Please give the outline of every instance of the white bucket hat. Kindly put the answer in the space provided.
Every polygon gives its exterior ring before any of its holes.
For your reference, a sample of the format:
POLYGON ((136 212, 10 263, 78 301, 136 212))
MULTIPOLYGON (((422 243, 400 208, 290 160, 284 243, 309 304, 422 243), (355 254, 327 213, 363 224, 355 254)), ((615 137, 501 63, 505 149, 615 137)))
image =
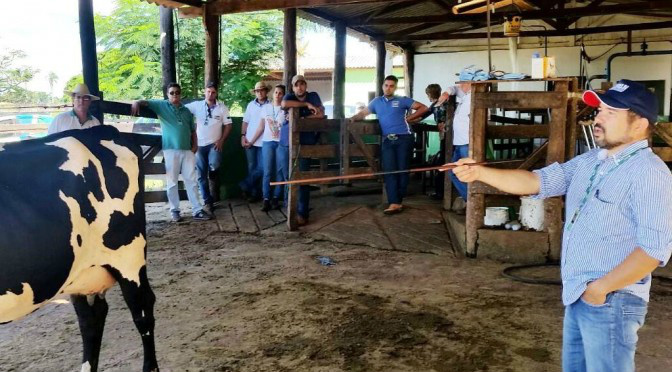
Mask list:
POLYGON ((97 96, 91 94, 87 85, 85 84, 77 84, 73 90, 74 91, 65 91, 63 92, 71 96, 73 95, 90 96, 92 101, 100 100, 101 99, 97 96))

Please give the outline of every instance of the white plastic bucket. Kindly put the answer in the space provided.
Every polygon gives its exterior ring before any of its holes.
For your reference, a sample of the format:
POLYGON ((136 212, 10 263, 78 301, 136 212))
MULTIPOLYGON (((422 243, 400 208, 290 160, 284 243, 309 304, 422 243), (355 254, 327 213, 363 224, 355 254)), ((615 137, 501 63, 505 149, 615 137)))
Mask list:
POLYGON ((504 207, 488 207, 485 212, 484 223, 487 226, 500 226, 505 224, 508 220, 508 208, 504 207))
POLYGON ((520 221, 523 226, 530 229, 541 231, 544 229, 544 203, 543 199, 536 199, 529 197, 521 197, 521 206, 519 216, 520 221))

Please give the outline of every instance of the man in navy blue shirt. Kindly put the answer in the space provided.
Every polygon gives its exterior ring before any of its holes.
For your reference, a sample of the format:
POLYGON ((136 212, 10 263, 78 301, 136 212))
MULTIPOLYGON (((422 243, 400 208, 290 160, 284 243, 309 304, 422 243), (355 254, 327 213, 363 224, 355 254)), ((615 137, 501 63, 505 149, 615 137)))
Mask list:
MULTIPOLYGON (((292 88, 294 93, 290 93, 285 96, 282 101, 282 109, 299 108, 299 117, 304 118, 324 118, 324 108, 321 100, 319 96, 316 92, 308 92, 306 80, 303 75, 297 75, 292 78, 292 88)), ((310 190, 308 185, 303 186, 299 186, 297 214, 297 225, 302 226, 308 223, 310 190)), ((290 168, 289 159, 289 123, 287 119, 281 128, 280 135, 280 146, 282 157, 281 162, 286 166, 282 169, 285 179, 289 179, 290 168)), ((302 132, 300 135, 300 144, 311 145, 317 144, 319 134, 311 132, 302 132)), ((302 171, 308 171, 310 166, 310 159, 305 158, 301 158, 299 162, 299 169, 302 171)))
MULTIPOLYGON (((408 97, 401 97, 394 95, 398 81, 397 77, 391 75, 386 77, 383 83, 383 89, 384 95, 376 98, 369 103, 368 107, 361 110, 349 120, 354 121, 359 121, 370 114, 376 114, 381 128, 383 139, 381 151, 381 158, 383 171, 389 172, 409 169, 409 165, 413 147, 414 137, 408 123, 417 120, 428 110, 427 106, 408 97), (410 110, 416 110, 413 114, 406 116, 410 110)), ((385 185, 389 206, 383 213, 387 214, 394 214, 402 211, 402 202, 406 192, 409 180, 409 173, 384 175, 385 185)))

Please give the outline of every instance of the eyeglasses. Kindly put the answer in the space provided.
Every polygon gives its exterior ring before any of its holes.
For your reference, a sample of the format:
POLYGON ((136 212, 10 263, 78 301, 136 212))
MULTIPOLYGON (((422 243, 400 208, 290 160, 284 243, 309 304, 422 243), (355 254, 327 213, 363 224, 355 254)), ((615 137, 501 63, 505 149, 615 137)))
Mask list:
POLYGON ((74 100, 90 101, 91 99, 91 97, 89 96, 81 96, 73 95, 72 98, 74 100))
POLYGON ((168 94, 172 96, 179 95, 181 95, 181 92, 179 91, 169 91, 168 94))
POLYGON ((260 92, 264 92, 267 90, 263 89, 255 89, 254 91, 255 93, 260 92))

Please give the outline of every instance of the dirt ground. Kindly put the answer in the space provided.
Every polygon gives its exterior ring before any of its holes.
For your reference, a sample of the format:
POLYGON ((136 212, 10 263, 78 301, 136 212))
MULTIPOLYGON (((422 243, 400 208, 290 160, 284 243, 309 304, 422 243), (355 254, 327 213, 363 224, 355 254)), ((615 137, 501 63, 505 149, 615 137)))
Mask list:
MULTIPOLYGON (((223 233, 215 221, 172 223, 165 220, 165 209, 148 207, 148 272, 156 295, 157 353, 161 371, 301 372, 372 371, 390 372, 411 371, 461 372, 482 371, 515 372, 560 371, 562 307, 559 287, 524 284, 505 279, 499 274, 505 265, 481 259, 466 259, 448 250, 442 254, 426 251, 410 252, 363 244, 348 244, 306 234, 286 233, 281 226, 256 233, 223 233), (337 264, 323 267, 316 257, 328 256, 337 264)), ((21 320, 0 327, 0 371, 79 371, 82 346, 72 305, 49 305, 21 320)), ((639 372, 672 371, 672 285, 655 282, 646 325, 641 329, 637 363, 639 372)), ((107 295, 110 307, 101 356, 101 371, 141 371, 142 357, 140 338, 116 286, 107 295)))

